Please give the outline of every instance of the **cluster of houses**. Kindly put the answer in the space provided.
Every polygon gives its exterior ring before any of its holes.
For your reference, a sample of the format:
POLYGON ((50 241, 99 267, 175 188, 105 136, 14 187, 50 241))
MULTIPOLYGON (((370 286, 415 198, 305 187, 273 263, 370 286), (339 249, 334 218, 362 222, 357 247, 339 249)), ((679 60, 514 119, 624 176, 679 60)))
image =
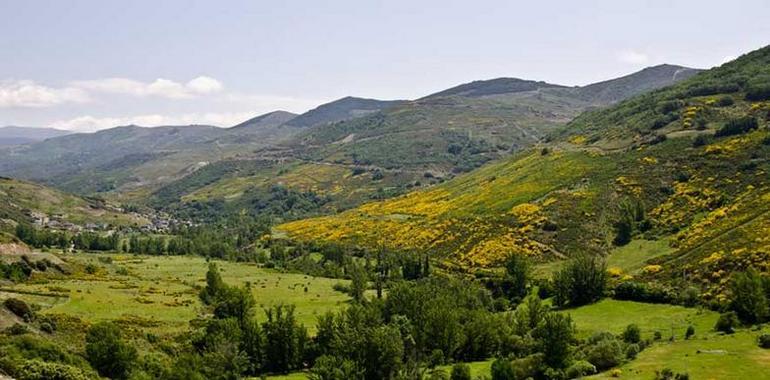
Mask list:
MULTIPOLYGON (((117 229, 113 225, 106 223, 87 223, 84 225, 79 225, 65 220, 64 215, 58 214, 53 214, 49 215, 38 211, 27 211, 26 213, 34 225, 39 228, 44 228, 70 232, 74 234, 82 232, 109 232, 117 229)), ((135 212, 130 213, 138 219, 143 218, 147 219, 151 222, 140 226, 130 226, 120 227, 120 231, 128 233, 132 232, 153 233, 160 234, 169 232, 174 228, 185 226, 195 226, 191 221, 174 218, 167 214, 158 212, 154 212, 151 214, 142 214, 135 212)))

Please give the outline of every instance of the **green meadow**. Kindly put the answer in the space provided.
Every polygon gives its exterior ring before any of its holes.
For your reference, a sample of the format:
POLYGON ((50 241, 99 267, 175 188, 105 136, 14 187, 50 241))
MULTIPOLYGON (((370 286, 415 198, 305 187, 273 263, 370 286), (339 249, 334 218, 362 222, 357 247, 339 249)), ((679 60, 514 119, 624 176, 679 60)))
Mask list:
MULTIPOLYGON (((198 286, 205 286, 205 275, 208 265, 204 258, 185 256, 150 256, 80 254, 66 257, 70 263, 83 266, 90 263, 97 268, 95 273, 55 278, 40 278, 27 284, 19 284, 0 292, 1 299, 12 295, 42 306, 45 314, 64 314, 76 316, 88 322, 115 320, 133 321, 161 332, 181 331, 187 328, 189 321, 202 315, 203 309, 198 299, 198 286)), ((349 300, 348 296, 333 289, 334 284, 345 280, 314 277, 302 274, 284 273, 252 264, 218 261, 224 281, 233 285, 249 285, 257 303, 257 319, 265 318, 261 309, 278 304, 292 304, 296 306, 296 317, 312 332, 315 328, 317 317, 327 311, 339 309, 349 300)))

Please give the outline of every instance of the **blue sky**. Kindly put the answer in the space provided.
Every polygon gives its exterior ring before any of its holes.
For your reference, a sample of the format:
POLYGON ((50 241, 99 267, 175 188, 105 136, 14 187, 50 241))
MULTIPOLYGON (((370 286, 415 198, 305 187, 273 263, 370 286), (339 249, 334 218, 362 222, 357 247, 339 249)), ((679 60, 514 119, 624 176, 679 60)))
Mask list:
POLYGON ((670 63, 706 68, 770 43, 769 1, 452 1, 175 1, 68 1, 0 0, 0 125, 48 126, 87 131, 129 123, 146 125, 203 123, 228 126, 251 116, 277 109, 302 112, 319 104, 348 95, 386 99, 415 98, 470 80, 509 76, 576 86, 623 75, 658 63, 670 63))

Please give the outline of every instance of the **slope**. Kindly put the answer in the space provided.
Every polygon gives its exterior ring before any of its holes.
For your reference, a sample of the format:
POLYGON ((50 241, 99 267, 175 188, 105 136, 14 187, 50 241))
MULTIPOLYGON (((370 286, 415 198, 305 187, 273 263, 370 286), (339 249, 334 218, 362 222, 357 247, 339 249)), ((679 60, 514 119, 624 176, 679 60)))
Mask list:
POLYGON ((634 237, 652 240, 672 237, 674 252, 654 259, 642 275, 679 282, 683 269, 717 290, 722 282, 700 267, 712 261, 725 275, 752 262, 768 264, 767 209, 770 163, 770 102, 757 96, 770 69, 770 46, 661 90, 632 98, 608 109, 587 113, 552 135, 551 142, 484 167, 430 189, 413 192, 398 198, 369 204, 335 215, 283 224, 278 230, 300 239, 351 243, 371 248, 384 247, 405 250, 427 250, 463 267, 495 265, 512 252, 524 253, 544 262, 583 252, 607 255, 615 245, 634 237), (645 136, 636 125, 650 125, 661 112, 661 102, 670 102, 675 95, 677 118, 645 136), (632 236, 620 236, 619 224, 628 223, 632 236), (748 117, 757 123, 743 129, 735 127, 748 117), (733 77, 743 78, 743 84, 736 89, 730 84, 733 77), (716 89, 704 95, 702 88, 716 89), (705 120, 695 124, 696 116, 705 120))

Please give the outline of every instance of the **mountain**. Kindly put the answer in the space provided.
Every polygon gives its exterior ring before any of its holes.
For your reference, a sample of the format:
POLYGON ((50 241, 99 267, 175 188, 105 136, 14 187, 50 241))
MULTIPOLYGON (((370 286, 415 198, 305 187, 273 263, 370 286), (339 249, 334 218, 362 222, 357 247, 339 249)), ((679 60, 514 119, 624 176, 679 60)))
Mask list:
POLYGON ((383 247, 400 250, 426 250, 445 259, 446 265, 470 271, 480 266, 498 266, 510 253, 521 253, 551 269, 565 258, 581 253, 606 256, 609 262, 627 265, 617 270, 632 277, 668 283, 682 289, 693 284, 706 290, 706 302, 723 294, 731 272, 752 266, 767 269, 770 262, 770 108, 770 46, 711 70, 701 72, 670 86, 636 96, 607 108, 585 113, 551 134, 546 142, 433 187, 388 200, 370 203, 338 214, 292 222, 279 226, 277 230, 302 240, 354 244, 374 249, 383 247), (635 264, 628 266, 630 254, 635 264))
POLYGON ((304 128, 352 119, 389 108, 403 103, 405 101, 400 100, 386 101, 353 97, 348 96, 319 106, 288 121, 286 125, 294 127, 304 128))
POLYGON ((635 74, 598 84, 581 94, 581 88, 567 87, 536 81, 502 78, 465 84, 413 101, 401 102, 386 109, 353 119, 304 128, 285 140, 256 149, 253 154, 222 162, 165 186, 151 195, 152 203, 178 209, 209 209, 201 204, 226 204, 227 208, 257 210, 251 205, 265 203, 258 200, 275 185, 325 200, 314 213, 323 212, 328 213, 352 207, 371 200, 389 198, 416 188, 439 183, 460 173, 471 171, 487 162, 511 155, 535 144, 586 109, 609 105, 606 94, 613 94, 617 97, 634 92, 633 86, 646 86, 645 79, 656 80, 655 86, 681 79, 685 76, 667 75, 666 70, 648 69, 635 74))
POLYGON ((72 132, 50 128, 40 128, 26 127, 9 126, 5 127, 0 127, 0 147, 6 146, 27 144, 55 137, 63 136, 71 133, 72 132))
MULTIPOLYGON (((324 199, 318 212, 331 212, 352 207, 371 200, 392 197, 414 188, 437 183, 533 145, 588 108, 609 105, 607 101, 579 93, 579 89, 535 81, 501 78, 462 85, 413 101, 385 101, 347 97, 318 107, 298 116, 279 111, 260 116, 231 128, 217 128, 209 126, 120 127, 89 134, 76 134, 0 150, 0 174, 37 181, 79 194, 102 193, 112 197, 182 209, 192 201, 217 203, 223 200, 255 211, 253 205, 276 184, 299 193, 304 197, 324 199)), ((652 78, 643 71, 620 79, 623 88, 647 86, 644 78, 652 78)), ((607 81, 601 87, 612 88, 613 81, 607 81)), ((655 86, 665 83, 656 76, 655 86)), ((669 74, 668 81, 679 79, 669 74)))
POLYGON ((272 128, 280 126, 288 122, 299 115, 285 111, 274 111, 253 118, 230 128, 232 130, 256 130, 266 128, 272 128))

